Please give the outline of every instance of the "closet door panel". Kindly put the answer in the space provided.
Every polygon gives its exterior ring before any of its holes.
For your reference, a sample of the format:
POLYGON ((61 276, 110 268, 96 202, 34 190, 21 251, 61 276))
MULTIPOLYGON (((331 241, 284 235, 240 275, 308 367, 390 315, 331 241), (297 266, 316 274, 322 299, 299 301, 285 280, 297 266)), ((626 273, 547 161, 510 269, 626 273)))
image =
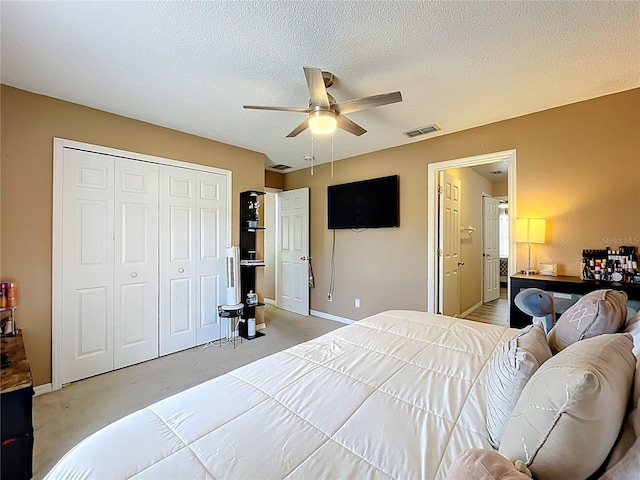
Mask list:
POLYGON ((220 338, 220 329, 218 313, 218 305, 225 303, 226 295, 226 266, 225 249, 227 245, 228 231, 228 221, 227 217, 228 199, 226 176, 219 174, 203 172, 196 172, 198 224, 196 226, 196 246, 198 254, 197 263, 198 308, 197 313, 197 345, 203 344, 220 338))
POLYGON ((158 228, 159 170, 158 165, 120 158, 115 160, 115 236, 116 240, 115 265, 114 352, 114 367, 119 368, 158 357, 158 228))
POLYGON ((113 199, 114 187, 113 183, 114 157, 65 148, 63 162, 63 187, 62 200, 64 241, 62 245, 62 268, 64 281, 62 289, 61 364, 60 370, 62 384, 113 370, 113 276, 114 272, 113 251, 113 199))
POLYGON ((194 284, 196 275, 196 259, 194 253, 196 249, 195 225, 196 201, 196 173, 191 170, 161 165, 160 172, 160 341, 160 356, 196 346, 196 289, 194 284))

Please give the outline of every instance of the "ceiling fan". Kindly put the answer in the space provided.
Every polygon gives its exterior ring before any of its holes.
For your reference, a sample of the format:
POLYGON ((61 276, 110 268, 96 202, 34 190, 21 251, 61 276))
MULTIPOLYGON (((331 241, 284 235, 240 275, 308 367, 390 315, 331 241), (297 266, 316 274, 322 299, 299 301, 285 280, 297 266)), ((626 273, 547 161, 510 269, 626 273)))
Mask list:
POLYGON ((314 67, 303 67, 310 95, 309 107, 287 107, 242 105, 246 109, 270 110, 303 113, 309 115, 303 122, 287 135, 287 137, 294 137, 309 127, 314 134, 325 134, 332 133, 336 127, 358 136, 367 132, 363 128, 343 115, 371 108, 403 101, 400 91, 338 102, 327 92, 327 88, 334 84, 334 75, 314 67))

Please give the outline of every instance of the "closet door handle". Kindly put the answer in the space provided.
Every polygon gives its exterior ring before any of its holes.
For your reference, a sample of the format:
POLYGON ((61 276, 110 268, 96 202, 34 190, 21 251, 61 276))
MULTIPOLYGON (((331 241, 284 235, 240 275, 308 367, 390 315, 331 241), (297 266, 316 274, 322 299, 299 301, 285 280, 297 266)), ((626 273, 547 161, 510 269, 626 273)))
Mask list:
POLYGON ((184 273, 184 268, 179 268, 179 273, 184 273))
POLYGON ((131 272, 131 277, 134 278, 135 278, 139 275, 135 272, 133 272, 132 274, 131 272))

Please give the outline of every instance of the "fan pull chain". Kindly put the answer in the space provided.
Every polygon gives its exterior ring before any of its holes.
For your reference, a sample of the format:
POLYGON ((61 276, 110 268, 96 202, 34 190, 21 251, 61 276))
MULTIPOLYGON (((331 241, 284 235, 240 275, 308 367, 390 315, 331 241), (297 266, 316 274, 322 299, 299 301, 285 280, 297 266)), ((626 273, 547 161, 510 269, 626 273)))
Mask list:
POLYGON ((313 177, 314 173, 314 135, 312 131, 311 133, 311 174, 313 177))

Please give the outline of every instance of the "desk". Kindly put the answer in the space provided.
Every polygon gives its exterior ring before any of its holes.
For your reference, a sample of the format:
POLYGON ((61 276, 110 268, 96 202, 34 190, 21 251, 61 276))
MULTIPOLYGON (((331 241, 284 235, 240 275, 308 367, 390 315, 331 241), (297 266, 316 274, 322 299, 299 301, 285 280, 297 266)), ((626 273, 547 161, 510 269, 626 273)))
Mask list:
POLYGON ((12 364, 0 371, 0 407, 1 423, 0 476, 3 480, 22 479, 30 479, 32 474, 33 435, 32 410, 33 383, 23 344, 22 334, 16 336, 4 337, 0 338, 1 352, 7 355, 12 364))
POLYGON ((624 291, 630 300, 640 301, 640 283, 623 283, 583 280, 579 277, 571 276, 557 276, 529 275, 518 273, 510 277, 510 327, 515 328, 523 328, 531 323, 531 317, 519 310, 514 301, 515 297, 522 289, 531 288, 538 288, 550 293, 555 292, 571 298, 553 298, 556 302, 556 315, 562 313, 582 296, 592 291, 602 289, 611 289, 624 291))

